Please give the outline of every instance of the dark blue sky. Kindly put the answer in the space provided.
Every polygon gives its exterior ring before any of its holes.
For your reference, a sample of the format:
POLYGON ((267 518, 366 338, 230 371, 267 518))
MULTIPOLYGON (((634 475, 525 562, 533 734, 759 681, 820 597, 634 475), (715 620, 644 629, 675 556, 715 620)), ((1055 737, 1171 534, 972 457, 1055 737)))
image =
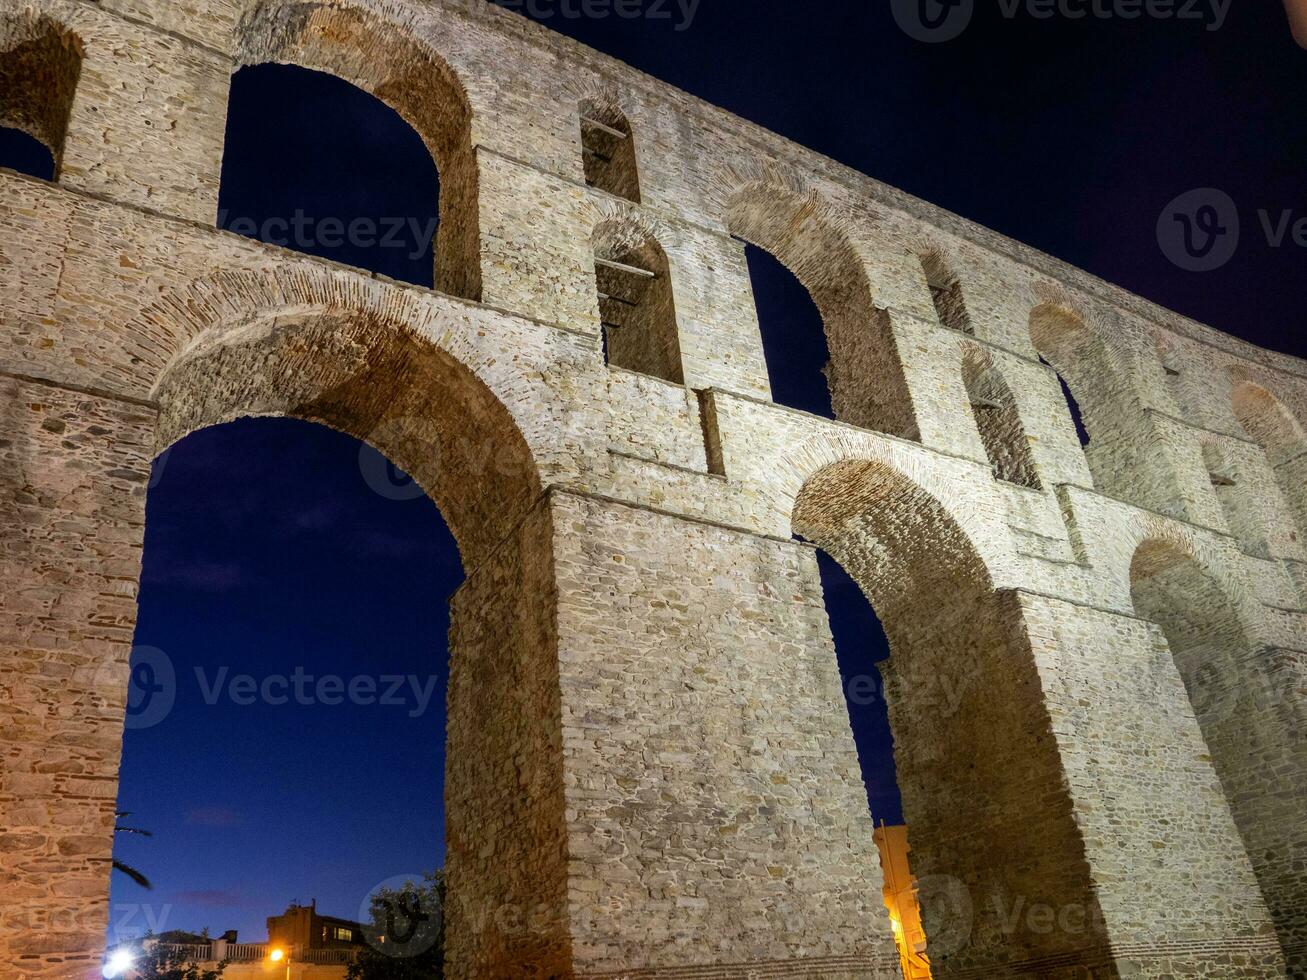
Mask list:
MULTIPOLYGON (((151 491, 138 643, 167 651, 179 678, 177 706, 158 726, 128 731, 120 803, 157 836, 122 840, 119 854, 155 878, 153 893, 115 881, 115 924, 138 929, 146 902, 164 927, 240 929, 244 938, 261 938, 264 918, 295 897, 352 917, 369 888, 393 874, 420 872, 440 862, 445 600, 460 580, 458 557, 433 505, 375 493, 362 477, 356 442, 308 424, 263 419, 201 432, 174 447, 151 491), (210 684, 222 665, 233 675, 408 675, 437 684, 429 710, 413 718, 414 695, 396 707, 205 704, 196 667, 210 684)), ((953 43, 923 46, 902 34, 884 3, 704 0, 688 30, 666 21, 546 19, 548 25, 837 159, 1197 318, 1275 349, 1307 354, 1298 323, 1304 252, 1260 240, 1256 210, 1307 209, 1302 189, 1307 140, 1299 103, 1307 84, 1307 54, 1292 46, 1278 4, 1238 4, 1220 32, 1178 22, 1002 19, 997 0, 978 0, 973 26, 953 43), (1165 204, 1186 190, 1205 185, 1226 190, 1240 207, 1246 234, 1235 259, 1217 273, 1189 274, 1169 264, 1157 246, 1154 229, 1165 204)), ((294 69, 244 70, 234 82, 222 201, 228 227, 239 217, 405 215, 422 225, 436 214, 436 177, 421 143, 392 113, 341 83, 294 69)), ((820 327, 806 294, 764 256, 751 261, 778 395, 819 410, 820 327)), ((831 562, 822 565, 843 670, 861 674, 884 649, 861 594, 831 562)), ((898 817, 883 709, 873 704, 854 719, 876 816, 898 817)), ((430 256, 402 250, 322 253, 429 286, 430 256)), ((0 132, 0 163, 39 172, 42 162, 26 140, 0 132)))
POLYGON ((386 877, 437 867, 443 858, 441 795, 448 599, 463 577, 457 550, 435 507, 424 495, 379 495, 364 476, 386 471, 382 460, 349 437, 307 422, 259 418, 204 430, 180 442, 157 463, 150 496, 137 644, 167 653, 176 671, 177 702, 167 717, 150 727, 131 728, 125 736, 119 803, 153 838, 122 837, 116 853, 154 879, 151 893, 115 875, 114 915, 124 916, 133 902, 172 907, 167 927, 238 929, 249 939, 263 938, 263 917, 280 911, 289 900, 319 898, 326 911, 354 918, 366 893, 386 877), (370 704, 338 703, 329 675, 346 687, 361 674, 378 678, 377 689, 355 688, 370 704), (242 674, 270 684, 271 704, 241 689, 242 674), (296 668, 305 674, 296 692, 296 668))

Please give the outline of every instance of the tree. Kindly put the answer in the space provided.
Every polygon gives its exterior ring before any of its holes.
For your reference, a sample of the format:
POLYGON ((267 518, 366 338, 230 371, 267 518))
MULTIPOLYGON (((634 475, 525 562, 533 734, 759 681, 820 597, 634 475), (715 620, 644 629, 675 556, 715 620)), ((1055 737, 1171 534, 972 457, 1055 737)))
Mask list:
POLYGON ((397 889, 381 889, 373 895, 370 905, 370 921, 363 926, 368 943, 348 971, 348 980, 443 980, 444 937, 444 911, 446 887, 443 869, 427 874, 421 882, 409 882, 397 889))
MULTIPOLYGON (((152 883, 142 872, 114 857, 112 864, 113 869, 124 874, 143 888, 152 889, 152 883)), ((129 834, 150 837, 152 832, 115 823, 114 834, 129 834)), ((115 814, 116 820, 131 816, 129 812, 120 811, 115 814)))
POLYGON ((227 965, 227 961, 220 962, 212 969, 204 969, 190 956, 188 948, 173 946, 160 942, 150 934, 142 942, 143 950, 129 974, 134 980, 220 980, 227 965))

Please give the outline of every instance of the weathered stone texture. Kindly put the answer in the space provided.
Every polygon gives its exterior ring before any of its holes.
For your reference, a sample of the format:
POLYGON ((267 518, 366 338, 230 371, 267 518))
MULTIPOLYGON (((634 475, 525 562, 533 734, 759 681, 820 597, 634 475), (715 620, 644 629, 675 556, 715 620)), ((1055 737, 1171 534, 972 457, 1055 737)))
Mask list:
POLYGON ((554 495, 559 607, 559 660, 572 905, 576 923, 575 968, 585 974, 735 960, 747 948, 758 962, 843 970, 861 976, 893 976, 896 960, 886 918, 880 914, 879 873, 874 842, 811 548, 649 513, 623 504, 561 494, 554 495))
POLYGON ((469 575, 453 606, 447 790, 453 977, 891 977, 896 969, 872 839, 810 544, 825 548, 858 580, 885 623, 893 654, 884 671, 932 958, 940 977, 1260 977, 1307 973, 1307 366, 1191 322, 785 141, 490 5, 460 0, 0 0, 0 119, 33 131, 62 163, 56 184, 0 172, 0 559, 0 977, 86 978, 97 971, 148 456, 193 430, 244 415, 282 414, 326 423, 369 442, 414 474, 449 519, 469 575), (268 59, 335 73, 393 106, 429 146, 443 178, 435 292, 262 245, 213 228, 230 73, 268 59), (772 250, 810 288, 826 322, 834 422, 773 404, 741 238, 772 250), (659 277, 605 364, 598 259, 638 264, 659 277), (582 113, 631 137, 614 169, 585 167, 582 113), (1081 450, 1056 372, 1080 401, 1092 440, 1081 450))
POLYGON ((90 976, 97 972, 108 912, 107 885, 127 677, 144 522, 144 504, 154 412, 144 407, 8 377, 0 380, 0 521, 5 529, 0 549, 0 645, 0 853, 0 973, 6 976, 90 976))

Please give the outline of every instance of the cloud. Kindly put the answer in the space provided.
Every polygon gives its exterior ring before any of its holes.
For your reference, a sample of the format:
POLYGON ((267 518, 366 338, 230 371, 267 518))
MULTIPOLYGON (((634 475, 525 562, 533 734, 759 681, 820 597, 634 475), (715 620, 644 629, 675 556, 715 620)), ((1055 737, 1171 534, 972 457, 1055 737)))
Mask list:
POLYGON ((249 578, 241 566, 233 562, 191 561, 171 561, 164 559, 147 562, 143 579, 150 584, 191 589, 204 592, 219 593, 231 591, 249 583, 249 578))

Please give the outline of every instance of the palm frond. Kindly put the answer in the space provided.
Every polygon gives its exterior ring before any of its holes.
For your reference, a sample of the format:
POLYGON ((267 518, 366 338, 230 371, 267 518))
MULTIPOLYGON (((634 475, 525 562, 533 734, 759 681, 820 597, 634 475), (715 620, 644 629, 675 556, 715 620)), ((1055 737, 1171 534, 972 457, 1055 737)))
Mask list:
POLYGON ((113 859, 112 863, 112 867, 116 870, 126 875, 137 884, 146 889, 152 889, 152 883, 143 873, 127 864, 117 859, 113 859))

